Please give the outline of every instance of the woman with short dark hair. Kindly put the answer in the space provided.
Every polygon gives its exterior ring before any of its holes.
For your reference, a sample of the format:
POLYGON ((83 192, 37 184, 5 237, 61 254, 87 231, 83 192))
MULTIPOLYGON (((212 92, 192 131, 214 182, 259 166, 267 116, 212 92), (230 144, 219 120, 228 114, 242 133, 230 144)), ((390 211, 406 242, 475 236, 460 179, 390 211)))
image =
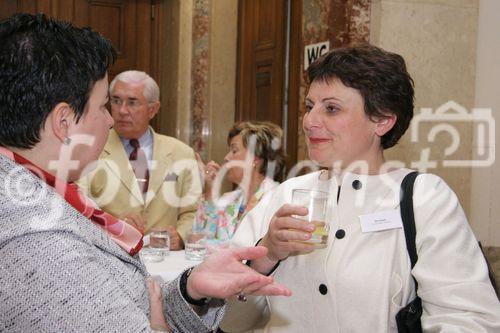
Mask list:
POLYGON ((0 22, 0 322, 0 332, 150 332, 157 330, 179 332, 213 332, 224 314, 224 299, 242 293, 289 295, 289 291, 242 264, 242 259, 254 259, 265 254, 265 249, 220 252, 194 268, 186 270, 175 280, 159 286, 153 282, 137 254, 142 245, 142 233, 126 223, 102 211, 81 193, 74 183, 81 175, 88 171, 103 149, 113 121, 106 107, 108 100, 107 66, 114 61, 115 51, 109 42, 96 32, 39 15, 19 14, 0 22))
MULTIPOLYGON (((292 299, 249 297, 246 303, 232 301, 222 327, 226 332, 243 332, 251 328, 256 332, 278 333, 327 332, 398 332, 396 315, 419 295, 423 310, 416 332, 500 332, 500 305, 488 277, 487 266, 456 195, 441 178, 431 174, 419 174, 414 184, 413 205, 416 233, 416 250, 418 257, 415 266, 411 267, 400 211, 400 188, 402 180, 413 171, 385 162, 384 150, 396 144, 408 127, 413 114, 413 83, 401 56, 370 45, 335 49, 308 67, 310 81, 303 123, 309 158, 325 170, 287 180, 275 190, 271 200, 257 205, 248 217, 263 224, 252 234, 237 233, 240 243, 256 242, 268 248, 268 255, 247 264, 262 274, 272 274, 277 281, 290 287, 294 293, 292 299), (315 226, 297 217, 308 214, 307 208, 291 204, 294 189, 325 190, 329 193, 326 220, 330 226, 327 240, 323 247, 311 242, 315 226)), ((417 314, 418 305, 404 313, 417 314)))

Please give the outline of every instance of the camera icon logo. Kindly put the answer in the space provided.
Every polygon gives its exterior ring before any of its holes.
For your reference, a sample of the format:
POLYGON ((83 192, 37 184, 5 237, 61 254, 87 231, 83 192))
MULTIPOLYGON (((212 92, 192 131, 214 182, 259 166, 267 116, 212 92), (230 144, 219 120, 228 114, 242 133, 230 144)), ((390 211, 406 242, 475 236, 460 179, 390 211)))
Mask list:
MULTIPOLYGON (((418 142, 422 134, 427 131, 420 131, 421 128, 426 127, 425 123, 431 124, 430 128, 427 132, 427 141, 431 143, 435 142, 438 135, 444 132, 451 137, 451 143, 444 150, 444 157, 441 164, 445 167, 488 167, 494 164, 495 160, 495 119, 493 118, 491 109, 485 108, 474 108, 471 113, 463 106, 453 101, 448 101, 439 107, 434 111, 430 108, 422 108, 420 113, 413 118, 411 126, 411 142, 418 142), (472 142, 472 146, 477 148, 473 158, 469 159, 460 159, 460 154, 457 154, 461 141, 461 137, 459 128, 464 128, 468 129, 472 128, 473 137, 472 142)), ((413 167, 418 167, 435 168, 438 163, 429 159, 432 147, 431 145, 421 150, 420 161, 411 163, 413 167)))

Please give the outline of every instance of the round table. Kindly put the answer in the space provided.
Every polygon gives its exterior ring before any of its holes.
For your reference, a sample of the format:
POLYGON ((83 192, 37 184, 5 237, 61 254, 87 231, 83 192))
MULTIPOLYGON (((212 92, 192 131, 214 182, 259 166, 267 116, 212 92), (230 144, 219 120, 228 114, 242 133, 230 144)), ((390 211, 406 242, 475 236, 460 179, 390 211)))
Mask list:
POLYGON ((194 261, 186 260, 184 254, 184 250, 179 251, 170 251, 163 261, 159 262, 151 262, 143 261, 149 273, 153 276, 157 276, 161 277, 163 281, 170 281, 174 279, 182 273, 187 268, 201 263, 201 261, 194 261))

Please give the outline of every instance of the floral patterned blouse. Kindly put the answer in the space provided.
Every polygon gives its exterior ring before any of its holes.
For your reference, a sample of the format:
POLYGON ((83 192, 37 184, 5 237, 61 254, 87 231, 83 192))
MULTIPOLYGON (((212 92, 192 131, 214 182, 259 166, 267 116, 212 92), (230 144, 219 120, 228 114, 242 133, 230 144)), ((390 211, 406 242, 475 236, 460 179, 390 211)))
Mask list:
POLYGON ((248 211, 249 211, 258 203, 265 193, 275 188, 280 184, 266 177, 262 182, 251 198, 246 202, 244 194, 241 189, 225 193, 215 202, 202 199, 198 207, 193 228, 193 229, 202 230, 207 234, 207 242, 217 244, 224 243, 231 239, 239 224, 248 211))

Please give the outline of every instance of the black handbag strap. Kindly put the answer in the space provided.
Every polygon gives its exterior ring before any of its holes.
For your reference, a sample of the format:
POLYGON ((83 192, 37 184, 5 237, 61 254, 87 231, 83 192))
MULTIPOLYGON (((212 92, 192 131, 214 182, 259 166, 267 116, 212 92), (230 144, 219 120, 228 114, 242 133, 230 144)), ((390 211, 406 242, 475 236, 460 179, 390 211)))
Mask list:
MULTIPOLYGON (((418 258, 415 241, 416 237, 416 229, 414 217, 413 200, 413 189, 415 180, 419 173, 417 171, 413 171, 405 176, 401 184, 400 203, 400 209, 403 225, 407 249, 411 263, 411 268, 413 268, 416 263, 418 258)), ((494 274, 480 242, 478 242, 479 246, 488 266, 489 279, 492 284, 500 301, 500 291, 497 287, 494 274)), ((415 278, 413 277, 415 284, 415 290, 418 290, 418 284, 415 278)))
MULTIPOLYGON (((415 180, 419 173, 414 171, 405 176, 401 184, 400 203, 400 208, 407 248, 411 263, 411 268, 414 267, 418 259, 415 240, 416 240, 416 230, 414 217, 413 200, 413 189, 415 180)), ((417 282, 414 278, 415 284, 415 290, 419 289, 417 282)))

